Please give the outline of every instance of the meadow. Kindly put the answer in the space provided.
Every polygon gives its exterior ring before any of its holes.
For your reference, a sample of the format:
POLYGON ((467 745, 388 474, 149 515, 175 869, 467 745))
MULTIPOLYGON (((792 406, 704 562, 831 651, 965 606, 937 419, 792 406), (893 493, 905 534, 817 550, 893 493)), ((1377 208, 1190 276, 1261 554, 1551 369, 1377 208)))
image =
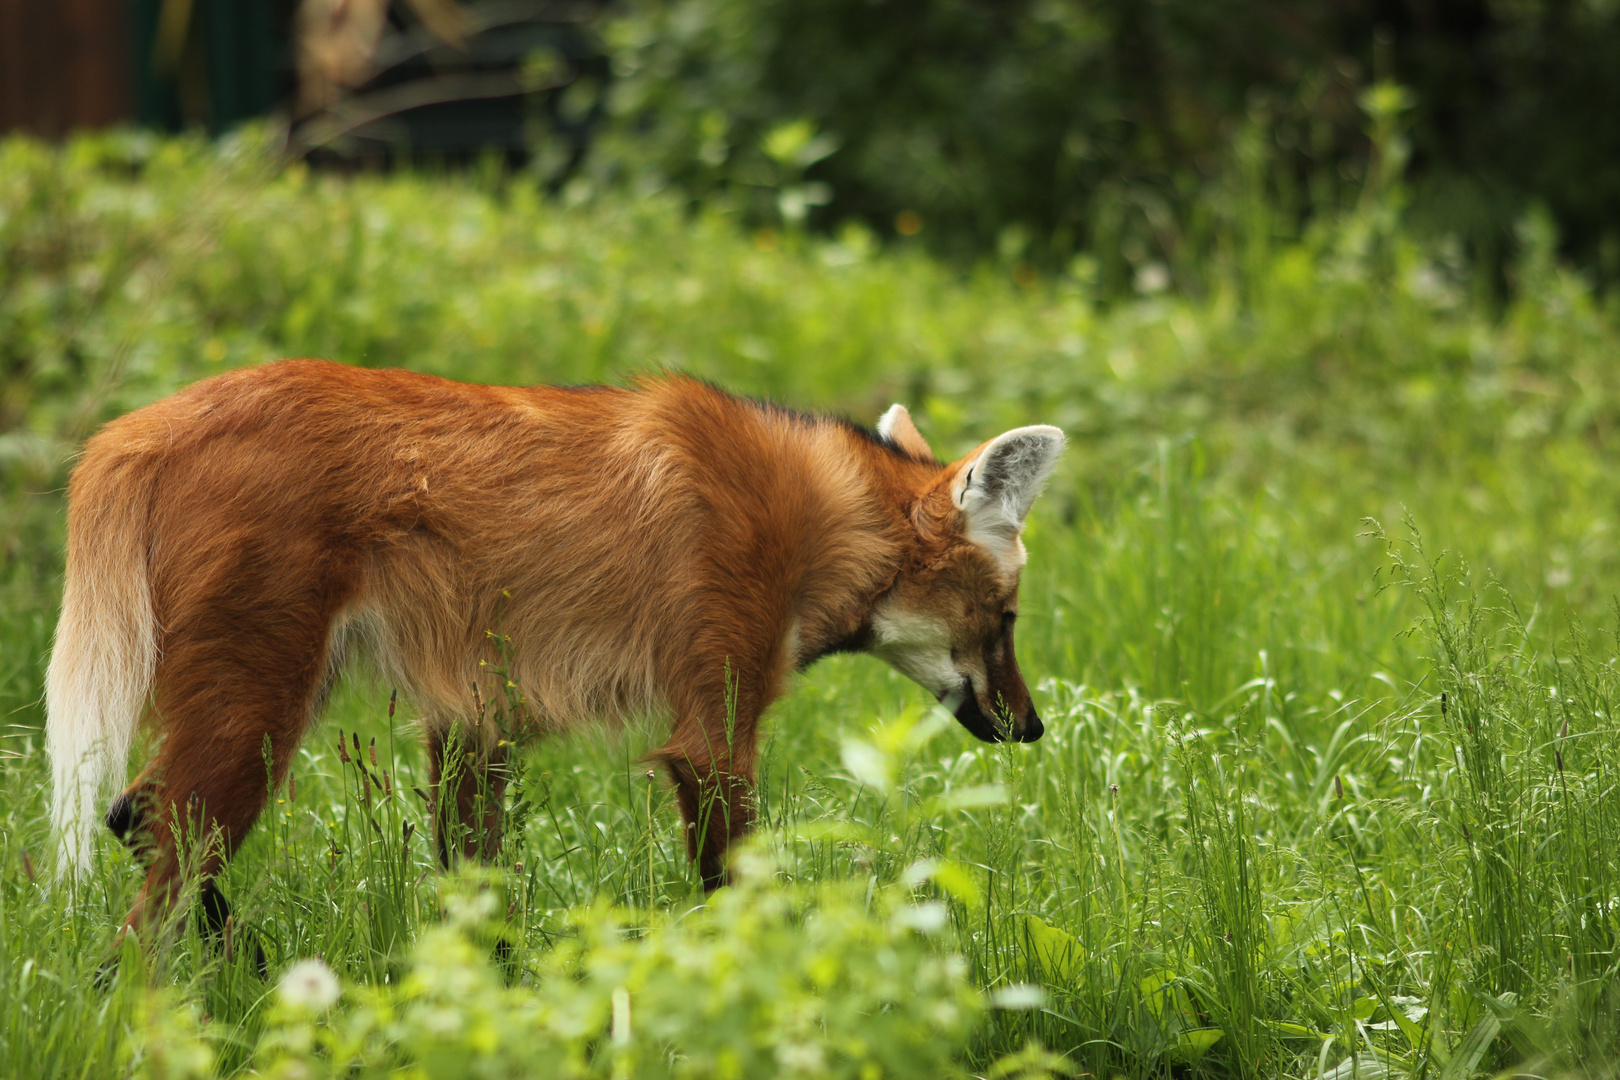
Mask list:
POLYGON ((1546 220, 1525 219, 1505 301, 1446 244, 1406 229, 1391 185, 1298 229, 1240 183, 1202 279, 1178 290, 1145 275, 1132 299, 1100 297, 1092 260, 1045 277, 1013 259, 962 268, 852 225, 830 237, 744 226, 721 203, 696 210, 666 192, 573 186, 555 201, 496 171, 344 178, 276 164, 251 132, 216 144, 125 135, 0 146, 0 1065, 5 1076, 843 1077, 1348 1077, 1609 1076, 1620 1046, 1620 684, 1618 672, 1620 309, 1559 264, 1546 220), (622 382, 663 369, 687 370, 745 392, 872 421, 892 401, 905 402, 942 456, 1022 422, 1062 425, 1071 449, 1030 521, 1018 644, 1048 734, 1033 746, 980 745, 877 660, 845 656, 818 663, 768 716, 758 839, 740 854, 735 883, 706 901, 685 855, 670 791, 641 764, 658 724, 527 747, 498 864, 441 876, 432 860, 409 704, 362 670, 344 683, 222 885, 238 911, 230 942, 209 942, 187 918, 143 950, 130 941, 98 982, 140 872, 109 837, 85 881, 54 879, 40 693, 61 576, 62 490, 74 447, 101 422, 213 372, 286 356, 314 356, 492 382, 622 382))

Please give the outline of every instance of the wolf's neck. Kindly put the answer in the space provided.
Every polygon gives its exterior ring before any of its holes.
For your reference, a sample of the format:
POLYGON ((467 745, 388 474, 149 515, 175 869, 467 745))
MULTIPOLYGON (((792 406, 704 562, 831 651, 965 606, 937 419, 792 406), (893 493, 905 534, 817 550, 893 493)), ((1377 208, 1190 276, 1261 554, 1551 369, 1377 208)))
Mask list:
POLYGON ((802 537, 805 570, 794 598, 794 621, 790 631, 789 652, 794 667, 801 669, 830 653, 865 651, 869 644, 871 612, 876 601, 890 589, 908 556, 911 531, 906 514, 915 479, 904 474, 916 468, 892 462, 888 451, 848 437, 818 472, 811 513, 814 523, 802 537))

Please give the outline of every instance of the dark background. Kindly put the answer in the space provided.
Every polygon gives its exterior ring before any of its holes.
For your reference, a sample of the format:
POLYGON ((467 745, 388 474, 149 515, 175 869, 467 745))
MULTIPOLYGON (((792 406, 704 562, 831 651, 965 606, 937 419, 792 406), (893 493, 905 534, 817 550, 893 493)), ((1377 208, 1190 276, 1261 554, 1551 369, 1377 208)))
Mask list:
MULTIPOLYGON (((949 258, 1019 260, 1044 273, 1090 252, 1104 288, 1128 289, 1148 264, 1163 264, 1178 286, 1197 288, 1199 264, 1255 197, 1274 211, 1271 229, 1299 232, 1317 215, 1351 206, 1382 170, 1403 186, 1399 197, 1412 227, 1452 241, 1493 291, 1507 290, 1519 223, 1539 209, 1557 225, 1560 253, 1605 288, 1620 276, 1620 5, 1587 0, 1317 0, 682 0, 533 6, 501 23, 512 4, 466 4, 489 25, 462 45, 419 55, 415 76, 472 66, 518 68, 550 50, 565 73, 521 93, 445 105, 372 139, 325 147, 335 157, 384 164, 494 150, 519 167, 547 140, 567 143, 546 168, 555 188, 585 165, 597 180, 630 177, 675 186, 697 200, 730 199, 759 225, 777 221, 789 191, 814 229, 861 221, 882 237, 909 231, 949 258), (799 154, 771 153, 771 133, 800 120, 817 139, 799 154), (1402 91, 1384 100, 1382 143, 1369 93, 1380 84, 1402 91), (591 81, 584 105, 561 106, 561 89, 591 81)), ((291 111, 297 85, 296 0, 191 0, 182 7, 187 32, 178 57, 155 63, 154 34, 168 0, 0 0, 0 128, 57 137, 77 128, 127 123, 219 133, 246 119, 291 111)), ((396 4, 392 32, 411 32, 413 12, 396 4)), ((385 69, 363 93, 402 75, 385 69)))

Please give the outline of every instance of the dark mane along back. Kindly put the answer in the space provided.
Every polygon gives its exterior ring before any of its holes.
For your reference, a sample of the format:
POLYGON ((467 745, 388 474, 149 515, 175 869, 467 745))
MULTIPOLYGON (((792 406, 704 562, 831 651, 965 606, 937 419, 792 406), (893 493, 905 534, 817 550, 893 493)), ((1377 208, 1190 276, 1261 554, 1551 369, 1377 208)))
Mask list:
POLYGON ((936 458, 913 455, 873 428, 862 424, 841 413, 820 413, 807 411, 783 404, 768 398, 748 395, 737 395, 705 381, 705 385, 718 392, 768 414, 785 418, 793 422, 809 426, 831 424, 841 427, 865 441, 906 460, 917 461, 927 464, 942 465, 936 458))

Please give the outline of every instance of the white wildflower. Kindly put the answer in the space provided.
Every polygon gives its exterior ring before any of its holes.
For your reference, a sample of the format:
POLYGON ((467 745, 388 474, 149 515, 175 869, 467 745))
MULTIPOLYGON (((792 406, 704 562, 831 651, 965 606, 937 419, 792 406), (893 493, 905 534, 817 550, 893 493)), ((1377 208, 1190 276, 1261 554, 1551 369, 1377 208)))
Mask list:
POLYGON ((499 908, 498 899, 491 890, 481 889, 469 894, 452 894, 445 899, 444 904, 448 924, 455 927, 478 927, 493 921, 497 916, 499 908))
POLYGON ((825 1068, 825 1058, 821 1047, 813 1043, 786 1043, 777 1047, 776 1052, 777 1061, 788 1073, 821 1074, 825 1068))
POLYGON ((902 907, 893 915, 893 921, 897 926, 910 928, 924 934, 933 934, 942 929, 948 921, 949 914, 945 905, 937 901, 930 901, 921 904, 902 907))
POLYGON ((995 989, 990 993, 990 1004, 996 1008, 1013 1011, 1022 1011, 1042 1008, 1046 1003, 1046 995, 1043 987, 1026 983, 1008 984, 995 989))
POLYGON ((323 1011, 337 1002, 342 991, 336 976, 324 962, 317 958, 309 958, 296 963, 283 975, 278 987, 280 1002, 291 1008, 313 1012, 323 1011))
POLYGON ((463 1026, 463 1017, 460 1011, 452 1007, 438 1007, 419 1011, 415 1017, 416 1023, 425 1030, 442 1038, 449 1039, 459 1034, 463 1026))

